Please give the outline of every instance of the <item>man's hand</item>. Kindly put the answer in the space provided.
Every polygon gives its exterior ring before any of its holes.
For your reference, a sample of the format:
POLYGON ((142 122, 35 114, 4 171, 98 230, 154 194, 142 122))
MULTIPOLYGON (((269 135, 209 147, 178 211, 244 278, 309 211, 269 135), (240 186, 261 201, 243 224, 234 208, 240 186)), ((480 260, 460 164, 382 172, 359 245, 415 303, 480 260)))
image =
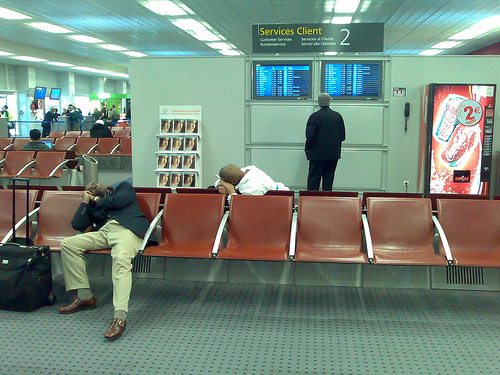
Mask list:
POLYGON ((230 195, 235 194, 235 187, 230 183, 222 181, 220 181, 217 188, 220 194, 230 195))
POLYGON ((91 202, 96 202, 99 200, 99 196, 96 196, 91 193, 92 192, 87 191, 83 191, 82 194, 82 202, 88 204, 91 202))

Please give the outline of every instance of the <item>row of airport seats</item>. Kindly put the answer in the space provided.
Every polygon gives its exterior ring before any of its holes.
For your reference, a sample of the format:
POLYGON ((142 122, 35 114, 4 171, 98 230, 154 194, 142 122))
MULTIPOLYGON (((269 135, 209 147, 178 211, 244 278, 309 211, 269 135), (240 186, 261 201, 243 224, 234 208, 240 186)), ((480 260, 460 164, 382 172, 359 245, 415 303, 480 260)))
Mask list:
MULTIPOLYGON (((132 152, 132 142, 131 138, 65 138, 57 138, 52 147, 51 151, 61 151, 59 152, 74 151, 78 155, 84 155, 88 154, 99 155, 114 155, 131 156, 132 152)), ((8 153, 13 153, 12 155, 16 155, 15 153, 21 151, 22 147, 30 141, 28 138, 16 138, 12 144, 16 147, 0 149, 0 156, 3 160, 8 153)), ((0 138, 0 147, 2 147, 2 140, 11 138, 0 138)))
MULTIPOLYGON (((456 199, 438 199, 436 216, 432 211, 430 198, 367 197, 365 214, 362 210, 361 197, 299 196, 298 206, 294 208, 294 197, 290 195, 234 196, 227 211, 224 196, 217 194, 180 194, 138 191, 137 195, 141 208, 152 224, 140 250, 145 257, 208 258, 243 260, 354 263, 367 263, 385 265, 500 267, 500 200, 456 199), (227 241, 222 240, 223 231, 227 231, 227 241), (151 238, 156 238, 156 243, 147 242, 151 238)), ((81 200, 79 191, 48 191, 43 192, 39 208, 34 210, 38 215, 34 244, 50 246, 53 251, 60 251, 60 240, 76 233, 69 223, 81 200)), ((109 249, 101 249, 92 253, 109 253, 109 249)), ((11 203, 7 198, 2 207, 11 203)), ((10 240, 6 234, 2 242, 10 240)))
MULTIPOLYGON (((56 131, 52 130, 47 137, 43 139, 54 139, 66 137, 69 138, 78 138, 82 137, 86 138, 90 137, 90 131, 56 131)), ((131 138, 131 129, 122 127, 113 127, 109 129, 115 138, 131 138)))

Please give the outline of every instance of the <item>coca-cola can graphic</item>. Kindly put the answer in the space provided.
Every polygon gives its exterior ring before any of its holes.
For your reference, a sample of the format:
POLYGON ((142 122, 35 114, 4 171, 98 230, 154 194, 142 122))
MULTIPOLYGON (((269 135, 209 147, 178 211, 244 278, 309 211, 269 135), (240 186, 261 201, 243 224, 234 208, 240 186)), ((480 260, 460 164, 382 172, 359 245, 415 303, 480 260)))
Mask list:
POLYGON ((456 127, 458 123, 457 114, 457 110, 461 103, 467 99, 466 97, 454 94, 450 94, 441 104, 438 111, 435 121, 434 128, 435 129, 434 136, 439 140, 443 142, 448 142, 456 127))

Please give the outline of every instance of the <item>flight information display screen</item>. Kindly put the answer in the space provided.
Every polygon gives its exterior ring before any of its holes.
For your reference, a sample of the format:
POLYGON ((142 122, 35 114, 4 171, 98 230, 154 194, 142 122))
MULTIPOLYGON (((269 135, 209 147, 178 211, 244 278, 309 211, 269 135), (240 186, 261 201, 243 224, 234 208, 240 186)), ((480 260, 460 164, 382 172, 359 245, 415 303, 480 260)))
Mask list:
POLYGON ((311 65, 308 63, 254 63, 254 99, 308 99, 311 95, 311 88, 310 84, 311 78, 311 65))
POLYGON ((382 66, 380 62, 328 62, 323 65, 323 91, 329 93, 332 98, 341 99, 381 99, 382 66))

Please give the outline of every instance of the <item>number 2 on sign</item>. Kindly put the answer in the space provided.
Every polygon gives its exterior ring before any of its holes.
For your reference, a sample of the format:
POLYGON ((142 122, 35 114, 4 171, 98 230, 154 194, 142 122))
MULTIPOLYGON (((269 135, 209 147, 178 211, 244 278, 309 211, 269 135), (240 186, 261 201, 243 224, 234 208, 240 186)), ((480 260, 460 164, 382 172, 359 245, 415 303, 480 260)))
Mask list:
POLYGON ((340 44, 341 45, 350 45, 350 42, 347 42, 348 37, 349 39, 350 33, 349 29, 344 28, 340 30, 342 31, 340 32, 346 32, 346 36, 345 37, 340 44))

